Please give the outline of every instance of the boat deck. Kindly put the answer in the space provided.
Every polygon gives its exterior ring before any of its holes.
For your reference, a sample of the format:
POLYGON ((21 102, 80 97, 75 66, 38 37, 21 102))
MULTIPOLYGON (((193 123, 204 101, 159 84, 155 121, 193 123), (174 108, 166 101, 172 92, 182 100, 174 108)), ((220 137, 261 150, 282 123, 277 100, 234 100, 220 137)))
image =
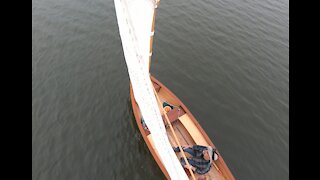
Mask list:
MULTIPOLYGON (((177 119, 171 123, 177 137, 181 145, 200 145, 209 146, 209 144, 205 139, 200 131, 193 122, 187 113, 185 113, 177 119)), ((208 176, 210 180, 211 179, 223 180, 225 179, 217 170, 214 166, 212 167, 211 167, 210 171, 204 175, 200 175, 196 173, 194 173, 196 179, 201 178, 199 177, 208 176)), ((166 94, 166 92, 160 89, 158 93, 158 95, 162 102, 167 102, 171 104, 176 105, 179 103, 175 102, 170 95, 166 94)), ((169 140, 172 146, 176 148, 177 144, 174 139, 172 132, 168 126, 167 128, 166 128, 169 140)), ((178 159, 182 158, 181 153, 176 153, 178 159)), ((152 140, 152 135, 150 134, 149 133, 148 138, 151 142, 152 140)), ((184 154, 188 157, 190 157, 191 156, 187 153, 184 154)), ((188 179, 192 179, 191 175, 188 179)), ((152 141, 151 144, 153 145, 152 141)))
MULTIPOLYGON (((163 101, 175 107, 167 113, 169 119, 176 135, 179 141, 182 146, 191 145, 198 145, 211 146, 215 148, 214 144, 212 143, 210 139, 188 109, 174 94, 161 83, 153 77, 151 76, 152 81, 156 91, 162 104, 158 104, 161 109, 163 101)), ((168 173, 164 167, 159 156, 157 151, 153 143, 152 134, 142 126, 141 121, 141 116, 139 108, 134 100, 132 103, 133 109, 138 126, 141 133, 149 149, 160 168, 168 179, 170 179, 168 173)), ((217 161, 216 160, 207 174, 201 175, 194 173, 196 179, 234 180, 235 179, 229 169, 226 165, 221 155, 218 150, 220 157, 217 161)), ((165 123, 168 137, 172 147, 176 147, 177 143, 175 142, 174 137, 164 118, 163 111, 161 110, 161 114, 165 123)), ((130 87, 131 99, 135 100, 134 99, 132 88, 130 87)), ((181 153, 176 153, 178 159, 182 158, 181 153)), ((190 157, 189 153, 185 153, 186 157, 190 157)), ((188 179, 193 179, 190 175, 188 179)), ((187 174, 190 173, 186 169, 187 174)))
MULTIPOLYGON (((183 114, 185 115, 180 116, 178 120, 175 121, 171 124, 179 141, 182 146, 185 145, 196 145, 196 144, 200 145, 209 146, 209 144, 204 138, 201 133, 196 127, 195 125, 189 117, 188 114, 183 114)), ((209 172, 205 174, 204 176, 208 176, 210 180, 211 179, 223 180, 226 179, 222 176, 220 174, 214 166, 212 166, 209 172)), ((166 129, 171 146, 174 147, 178 146, 174 139, 172 132, 168 126, 166 129)), ((204 175, 199 175, 198 173, 194 173, 194 174, 197 180, 199 178, 204 175)), ((152 146, 153 144, 152 139, 152 135, 150 134, 149 133, 148 138, 151 142, 152 146)), ((176 153, 178 160, 182 157, 181 153, 176 153)), ((191 156, 187 153, 184 154, 188 157, 190 157, 191 156)), ((192 179, 191 175, 188 179, 192 179)))

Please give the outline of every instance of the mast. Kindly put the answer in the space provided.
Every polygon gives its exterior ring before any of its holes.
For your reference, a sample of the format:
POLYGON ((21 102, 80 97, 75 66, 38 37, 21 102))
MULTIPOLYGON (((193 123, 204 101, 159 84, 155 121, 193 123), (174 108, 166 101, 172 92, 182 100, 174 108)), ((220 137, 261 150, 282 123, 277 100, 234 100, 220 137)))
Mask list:
POLYGON ((155 6, 153 16, 153 18, 151 30, 150 46, 149 59, 149 72, 150 70, 151 62, 152 52, 153 42, 154 32, 154 28, 156 13, 156 9, 160 3, 160 0, 154 0, 155 6))
POLYGON ((158 104, 152 88, 153 86, 151 81, 149 72, 152 42, 154 26, 155 9, 160 0, 114 0, 120 36, 125 59, 135 99, 140 109, 142 115, 148 128, 153 135, 152 140, 162 162, 172 180, 187 180, 188 178, 187 174, 186 174, 169 141, 158 104))
MULTIPOLYGON (((174 138, 176 142, 177 143, 181 153, 187 165, 189 171, 193 180, 197 180, 196 179, 189 163, 184 152, 180 143, 176 136, 175 131, 174 131, 170 121, 169 120, 166 114, 166 113, 162 107, 161 109, 165 116, 165 118, 167 122, 169 125, 170 129, 174 136, 174 138)), ((151 62, 152 52, 153 42, 154 32, 154 28, 156 13, 156 9, 158 6, 160 2, 160 0, 154 0, 155 6, 153 14, 153 17, 151 31, 150 37, 151 35, 150 42, 149 60, 149 71, 150 73, 151 62)), ((161 104, 161 102, 156 91, 155 90, 153 85, 152 84, 153 91, 159 104, 161 104)))

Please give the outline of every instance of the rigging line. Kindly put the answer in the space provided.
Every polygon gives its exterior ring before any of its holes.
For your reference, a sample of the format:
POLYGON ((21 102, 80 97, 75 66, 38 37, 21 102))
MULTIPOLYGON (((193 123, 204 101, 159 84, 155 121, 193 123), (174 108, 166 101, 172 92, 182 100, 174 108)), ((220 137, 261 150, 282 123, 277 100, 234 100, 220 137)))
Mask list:
MULTIPOLYGON (((179 141, 180 140, 178 140, 171 123, 168 118, 165 112, 164 111, 163 107, 161 107, 162 110, 165 116, 165 120, 166 118, 168 125, 169 123, 170 130, 172 131, 174 138, 174 139, 178 145, 178 146, 186 164, 191 175, 193 179, 193 180, 197 180, 196 179, 192 170, 191 171, 191 166, 188 161, 184 152, 179 141)), ((152 86, 154 93, 159 103, 160 100, 156 91, 154 87, 155 86, 152 86)))

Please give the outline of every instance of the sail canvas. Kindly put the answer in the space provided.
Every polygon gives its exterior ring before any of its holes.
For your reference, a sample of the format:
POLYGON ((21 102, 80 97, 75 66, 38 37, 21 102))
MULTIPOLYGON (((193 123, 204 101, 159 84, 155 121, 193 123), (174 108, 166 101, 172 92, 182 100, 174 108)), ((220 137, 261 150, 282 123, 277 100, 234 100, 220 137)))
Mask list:
POLYGON ((154 145, 161 159, 161 161, 166 169, 171 179, 188 179, 186 174, 175 154, 170 144, 157 102, 156 98, 154 94, 149 72, 150 39, 153 34, 151 31, 156 4, 154 0, 114 0, 120 35, 122 43, 124 55, 128 70, 129 75, 133 90, 134 96, 146 124, 151 133, 154 145))

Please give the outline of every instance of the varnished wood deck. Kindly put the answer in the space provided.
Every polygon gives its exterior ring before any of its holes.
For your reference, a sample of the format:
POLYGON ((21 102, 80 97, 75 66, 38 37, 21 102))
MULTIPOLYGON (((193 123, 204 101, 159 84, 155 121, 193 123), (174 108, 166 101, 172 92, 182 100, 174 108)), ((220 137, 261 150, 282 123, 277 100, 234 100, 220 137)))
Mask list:
MULTIPOLYGON (((194 144, 203 145, 209 145, 215 147, 207 135, 190 112, 180 100, 168 89, 162 84, 154 78, 152 76, 152 80, 158 92, 158 95, 162 102, 165 101, 173 105, 183 109, 186 113, 181 115, 177 115, 178 119, 172 122, 172 125, 179 141, 181 145, 196 145, 194 144)), ((158 164, 160 168, 168 179, 170 178, 161 161, 156 150, 153 145, 152 134, 147 133, 143 128, 141 124, 141 117, 140 113, 139 108, 135 102, 131 86, 130 87, 130 91, 133 109, 136 120, 140 131, 145 141, 155 160, 158 164)), ((221 171, 219 173, 213 164, 209 172, 204 175, 209 177, 209 179, 230 180, 235 179, 225 163, 221 155, 218 150, 220 157, 215 163, 221 171)), ((168 138, 172 146, 177 146, 177 145, 169 128, 167 129, 168 138)), ((195 177, 198 179, 201 175, 195 173, 195 177)), ((180 153, 176 153, 178 160, 181 156, 180 153)), ((188 152, 185 156, 189 156, 188 152)))

